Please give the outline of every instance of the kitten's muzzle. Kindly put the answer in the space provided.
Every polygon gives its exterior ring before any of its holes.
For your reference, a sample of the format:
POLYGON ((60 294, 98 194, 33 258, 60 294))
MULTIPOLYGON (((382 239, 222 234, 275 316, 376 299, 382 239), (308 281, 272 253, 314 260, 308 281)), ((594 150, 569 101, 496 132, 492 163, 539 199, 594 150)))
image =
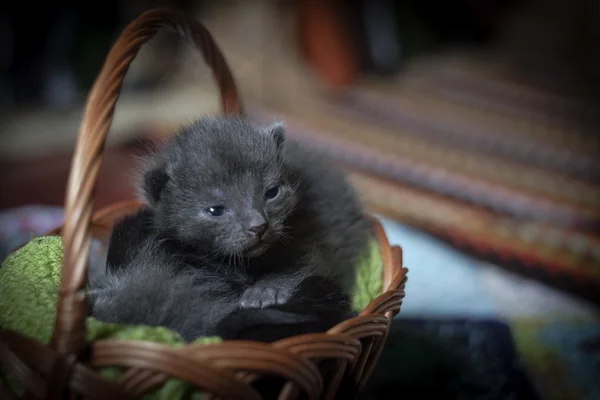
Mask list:
POLYGON ((265 218, 261 215, 258 215, 247 225, 246 230, 247 234, 251 237, 251 242, 250 246, 246 248, 245 252, 246 256, 250 257, 254 257, 259 255, 265 252, 270 245, 269 240, 266 240, 268 235, 268 231, 269 225, 265 218))
POLYGON ((260 238, 264 235, 267 230, 268 226, 268 222, 260 222, 262 223, 255 224, 250 226, 246 229, 249 234, 256 237, 260 238))

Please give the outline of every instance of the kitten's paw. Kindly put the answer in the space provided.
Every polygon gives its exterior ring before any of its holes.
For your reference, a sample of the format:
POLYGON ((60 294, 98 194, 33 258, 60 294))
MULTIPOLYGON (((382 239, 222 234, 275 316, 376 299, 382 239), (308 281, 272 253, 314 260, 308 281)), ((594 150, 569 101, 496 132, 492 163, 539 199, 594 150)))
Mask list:
POLYGON ((263 308, 275 305, 280 305, 286 303, 291 296, 292 292, 291 290, 284 290, 272 287, 273 286, 266 286, 259 283, 247 289, 240 298, 240 306, 243 308, 263 308))

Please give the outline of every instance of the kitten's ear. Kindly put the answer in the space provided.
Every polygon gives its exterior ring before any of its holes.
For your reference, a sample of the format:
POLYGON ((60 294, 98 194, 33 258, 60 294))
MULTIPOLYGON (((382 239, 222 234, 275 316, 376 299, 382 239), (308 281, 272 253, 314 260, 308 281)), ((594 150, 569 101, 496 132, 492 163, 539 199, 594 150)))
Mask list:
POLYGON ((285 140, 285 132, 286 130, 284 122, 277 122, 266 128, 268 134, 272 137, 275 142, 278 151, 281 151, 285 140))
POLYGON ((141 195, 149 206, 154 206, 159 201, 162 193, 169 179, 165 163, 160 164, 154 165, 146 170, 143 175, 141 186, 141 195))

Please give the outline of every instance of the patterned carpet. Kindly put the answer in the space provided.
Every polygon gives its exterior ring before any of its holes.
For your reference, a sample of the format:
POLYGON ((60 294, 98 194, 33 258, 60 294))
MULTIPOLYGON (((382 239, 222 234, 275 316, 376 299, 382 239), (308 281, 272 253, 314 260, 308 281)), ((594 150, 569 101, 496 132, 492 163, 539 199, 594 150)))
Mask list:
POLYGON ((268 121, 284 116, 292 135, 348 167, 354 183, 372 209, 440 237, 458 248, 569 291, 596 302, 600 301, 600 237, 597 233, 600 225, 600 138, 595 134, 600 126, 599 104, 568 94, 559 94, 554 88, 531 86, 501 63, 463 56, 430 61, 408 71, 391 84, 371 83, 336 96, 297 97, 292 106, 278 105, 251 110, 257 120, 268 121))
POLYGON ((425 318, 401 318, 395 320, 379 363, 362 398, 372 400, 389 398, 389 392, 399 393, 405 399, 439 398, 448 399, 578 400, 600 398, 600 387, 597 382, 598 373, 600 326, 597 322, 581 322, 565 320, 539 321, 520 320, 503 323, 493 319, 425 318))
POLYGON ((522 363, 526 368, 530 377, 535 383, 544 399, 557 400, 600 399, 600 386, 597 378, 600 374, 600 323, 596 321, 572 319, 566 320, 541 320, 515 320, 510 323, 513 339, 522 363))

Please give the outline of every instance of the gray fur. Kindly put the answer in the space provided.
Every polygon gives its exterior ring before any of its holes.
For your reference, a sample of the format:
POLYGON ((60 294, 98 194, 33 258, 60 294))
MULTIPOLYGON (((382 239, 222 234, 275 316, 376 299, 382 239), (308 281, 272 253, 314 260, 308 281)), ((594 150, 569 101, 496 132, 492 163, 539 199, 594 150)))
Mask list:
MULTIPOLYGON (((364 248, 369 226, 354 192, 342 173, 324 160, 322 155, 304 148, 298 142, 283 140, 284 126, 278 123, 266 128, 257 126, 243 119, 213 117, 202 119, 184 129, 170 141, 145 170, 147 175, 157 165, 168 174, 168 181, 161 193, 162 198, 154 202, 148 194, 150 190, 147 185, 141 186, 144 197, 155 211, 157 226, 170 231, 182 241, 192 244, 197 241, 214 252, 242 256, 251 239, 244 232, 244 216, 256 212, 263 214, 269 222, 267 242, 283 244, 286 249, 301 247, 302 263, 314 273, 341 280, 349 291, 355 277, 354 269, 359 251, 364 248), (214 219, 202 214, 203 208, 222 203, 232 210, 232 214, 214 219), (278 182, 282 182, 279 198, 269 203, 264 200, 265 190, 278 182), (311 259, 306 261, 307 253, 311 259)), ((275 273, 279 275, 286 266, 296 275, 301 266, 294 260, 269 260, 262 257, 261 262, 278 263, 275 273)), ((298 252, 293 252, 292 257, 298 257, 298 252)), ((273 254, 281 256, 286 251, 273 254)))
POLYGON ((245 232, 245 225, 258 215, 269 217, 269 229, 264 240, 271 242, 277 241, 284 232, 286 218, 295 209, 297 198, 297 182, 293 177, 287 176, 281 162, 279 146, 282 131, 278 125, 270 129, 260 129, 241 119, 226 119, 213 117, 202 119, 182 130, 169 141, 162 150, 148 160, 143 170, 143 179, 139 191, 142 198, 154 212, 156 227, 173 238, 189 245, 227 255, 242 256, 245 249, 256 240, 245 232), (206 215, 203 210, 214 205, 226 205, 229 210, 226 215, 217 218, 206 215), (282 191, 277 200, 267 203, 264 198, 265 191, 281 182, 282 191), (165 183, 158 190, 150 177, 160 175, 165 183))
POLYGON ((90 284, 88 292, 91 308, 91 313, 95 318, 107 322, 125 324, 136 324, 167 327, 179 333, 187 340, 192 340, 200 336, 214 334, 213 328, 224 316, 235 310, 237 297, 235 289, 223 276, 204 269, 190 268, 178 263, 171 257, 149 242, 141 248, 126 269, 96 277, 90 284))
POLYGON ((285 304, 296 292, 300 284, 308 277, 323 277, 340 286, 344 296, 351 294, 356 276, 357 257, 365 247, 371 227, 354 192, 341 173, 323 160, 322 156, 284 137, 285 130, 282 124, 260 127, 244 119, 207 117, 188 126, 166 142, 164 148, 146 160, 140 176, 139 191, 147 206, 128 220, 121 221, 114 229, 108 256, 107 277, 93 287, 93 315, 116 322, 125 321, 179 327, 194 334, 210 332, 210 328, 223 313, 214 314, 215 307, 229 313, 232 309, 263 308, 285 304), (257 239, 247 232, 248 224, 258 218, 267 221, 268 226, 260 248, 253 247, 257 239), (220 217, 209 216, 204 210, 215 205, 223 205, 227 211, 220 217), (278 196, 268 201, 264 194, 277 184, 280 188, 278 196), (136 304, 127 311, 127 304, 136 304), (198 317, 204 322, 193 322, 198 317))
POLYGON ((301 194, 299 202, 307 218, 304 222, 308 228, 304 230, 304 240, 315 248, 310 253, 315 274, 337 280, 347 292, 353 292, 356 275, 356 267, 360 253, 364 250, 370 233, 371 226, 353 189, 347 181, 343 173, 325 160, 323 155, 308 149, 296 142, 288 141, 285 156, 287 167, 292 173, 300 178, 301 183, 298 190, 301 194))

